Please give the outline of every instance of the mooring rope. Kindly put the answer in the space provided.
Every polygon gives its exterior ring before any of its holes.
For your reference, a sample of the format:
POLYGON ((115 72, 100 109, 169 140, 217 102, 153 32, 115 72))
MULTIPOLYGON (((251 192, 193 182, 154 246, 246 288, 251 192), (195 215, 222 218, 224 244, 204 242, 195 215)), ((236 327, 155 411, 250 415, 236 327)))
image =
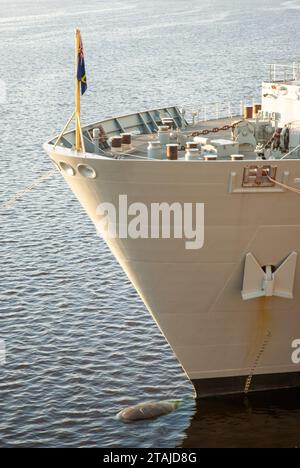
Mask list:
POLYGON ((300 194, 300 189, 295 188, 279 182, 274 179, 273 179, 269 176, 267 176, 270 181, 271 182, 285 189, 295 193, 300 194))
POLYGON ((31 183, 31 185, 21 191, 18 192, 14 195, 8 200, 0 205, 0 209, 3 210, 7 209, 11 207, 19 200, 24 196, 29 193, 35 188, 39 186, 42 183, 50 178, 55 172, 55 170, 51 170, 45 174, 41 176, 40 176, 31 183))

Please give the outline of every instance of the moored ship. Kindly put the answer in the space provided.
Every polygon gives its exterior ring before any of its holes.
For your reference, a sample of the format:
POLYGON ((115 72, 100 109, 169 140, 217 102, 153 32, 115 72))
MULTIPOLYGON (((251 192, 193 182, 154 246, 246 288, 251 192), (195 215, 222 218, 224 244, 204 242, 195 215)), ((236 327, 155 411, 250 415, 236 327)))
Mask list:
POLYGON ((76 57, 76 112, 76 129, 68 131, 66 126, 60 135, 44 145, 46 151, 97 228, 102 234, 166 338, 194 386, 199 397, 204 396, 300 386, 300 289, 299 285, 300 217, 300 66, 297 62, 290 66, 270 66, 268 78, 262 84, 262 103, 243 106, 240 115, 219 116, 202 120, 197 109, 190 113, 177 106, 144 111, 108 119, 84 126, 80 122, 80 84, 85 83, 84 72, 78 77, 78 70, 83 51, 79 32, 77 32, 76 57), (199 235, 191 225, 187 230, 178 225, 184 220, 184 207, 197 205, 202 209, 199 235), (105 208, 114 207, 115 218, 110 220, 110 228, 102 222, 105 208), (136 230, 130 235, 128 226, 133 220, 136 230), (182 216, 176 217, 176 208, 183 207, 182 216), (160 217, 151 215, 154 205, 160 217))

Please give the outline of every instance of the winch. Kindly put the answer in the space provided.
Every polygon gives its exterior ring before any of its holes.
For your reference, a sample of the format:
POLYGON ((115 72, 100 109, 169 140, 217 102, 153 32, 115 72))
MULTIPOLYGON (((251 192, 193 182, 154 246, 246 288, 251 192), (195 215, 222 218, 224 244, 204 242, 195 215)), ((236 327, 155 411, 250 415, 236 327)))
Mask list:
POLYGON ((234 123, 232 129, 233 138, 240 146, 243 145, 251 148, 251 150, 254 150, 257 144, 257 142, 255 136, 255 125, 251 122, 248 120, 242 120, 234 123))

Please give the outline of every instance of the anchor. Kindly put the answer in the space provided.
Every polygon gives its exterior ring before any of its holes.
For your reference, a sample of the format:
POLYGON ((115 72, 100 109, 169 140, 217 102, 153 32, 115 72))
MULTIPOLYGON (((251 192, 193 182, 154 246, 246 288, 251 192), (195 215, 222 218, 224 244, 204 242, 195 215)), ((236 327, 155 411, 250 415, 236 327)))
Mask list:
POLYGON ((275 296, 288 299, 293 299, 293 293, 298 254, 297 252, 292 252, 288 257, 281 262, 280 266, 276 268, 270 265, 264 267, 260 265, 252 253, 248 253, 246 257, 242 295, 243 300, 248 300, 263 297, 270 297, 275 296))

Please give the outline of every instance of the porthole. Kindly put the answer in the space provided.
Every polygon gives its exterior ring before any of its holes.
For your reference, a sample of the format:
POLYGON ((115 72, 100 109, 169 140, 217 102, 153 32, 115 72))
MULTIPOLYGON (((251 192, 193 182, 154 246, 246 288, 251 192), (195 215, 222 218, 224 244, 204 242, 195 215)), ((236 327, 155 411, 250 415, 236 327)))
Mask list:
POLYGON ((65 162, 61 161, 60 160, 59 165, 63 172, 70 176, 75 176, 75 169, 69 164, 65 162))
POLYGON ((80 174, 80 175, 84 177, 93 179, 96 178, 96 173, 94 169, 90 166, 83 164, 81 164, 77 166, 78 171, 80 174))

